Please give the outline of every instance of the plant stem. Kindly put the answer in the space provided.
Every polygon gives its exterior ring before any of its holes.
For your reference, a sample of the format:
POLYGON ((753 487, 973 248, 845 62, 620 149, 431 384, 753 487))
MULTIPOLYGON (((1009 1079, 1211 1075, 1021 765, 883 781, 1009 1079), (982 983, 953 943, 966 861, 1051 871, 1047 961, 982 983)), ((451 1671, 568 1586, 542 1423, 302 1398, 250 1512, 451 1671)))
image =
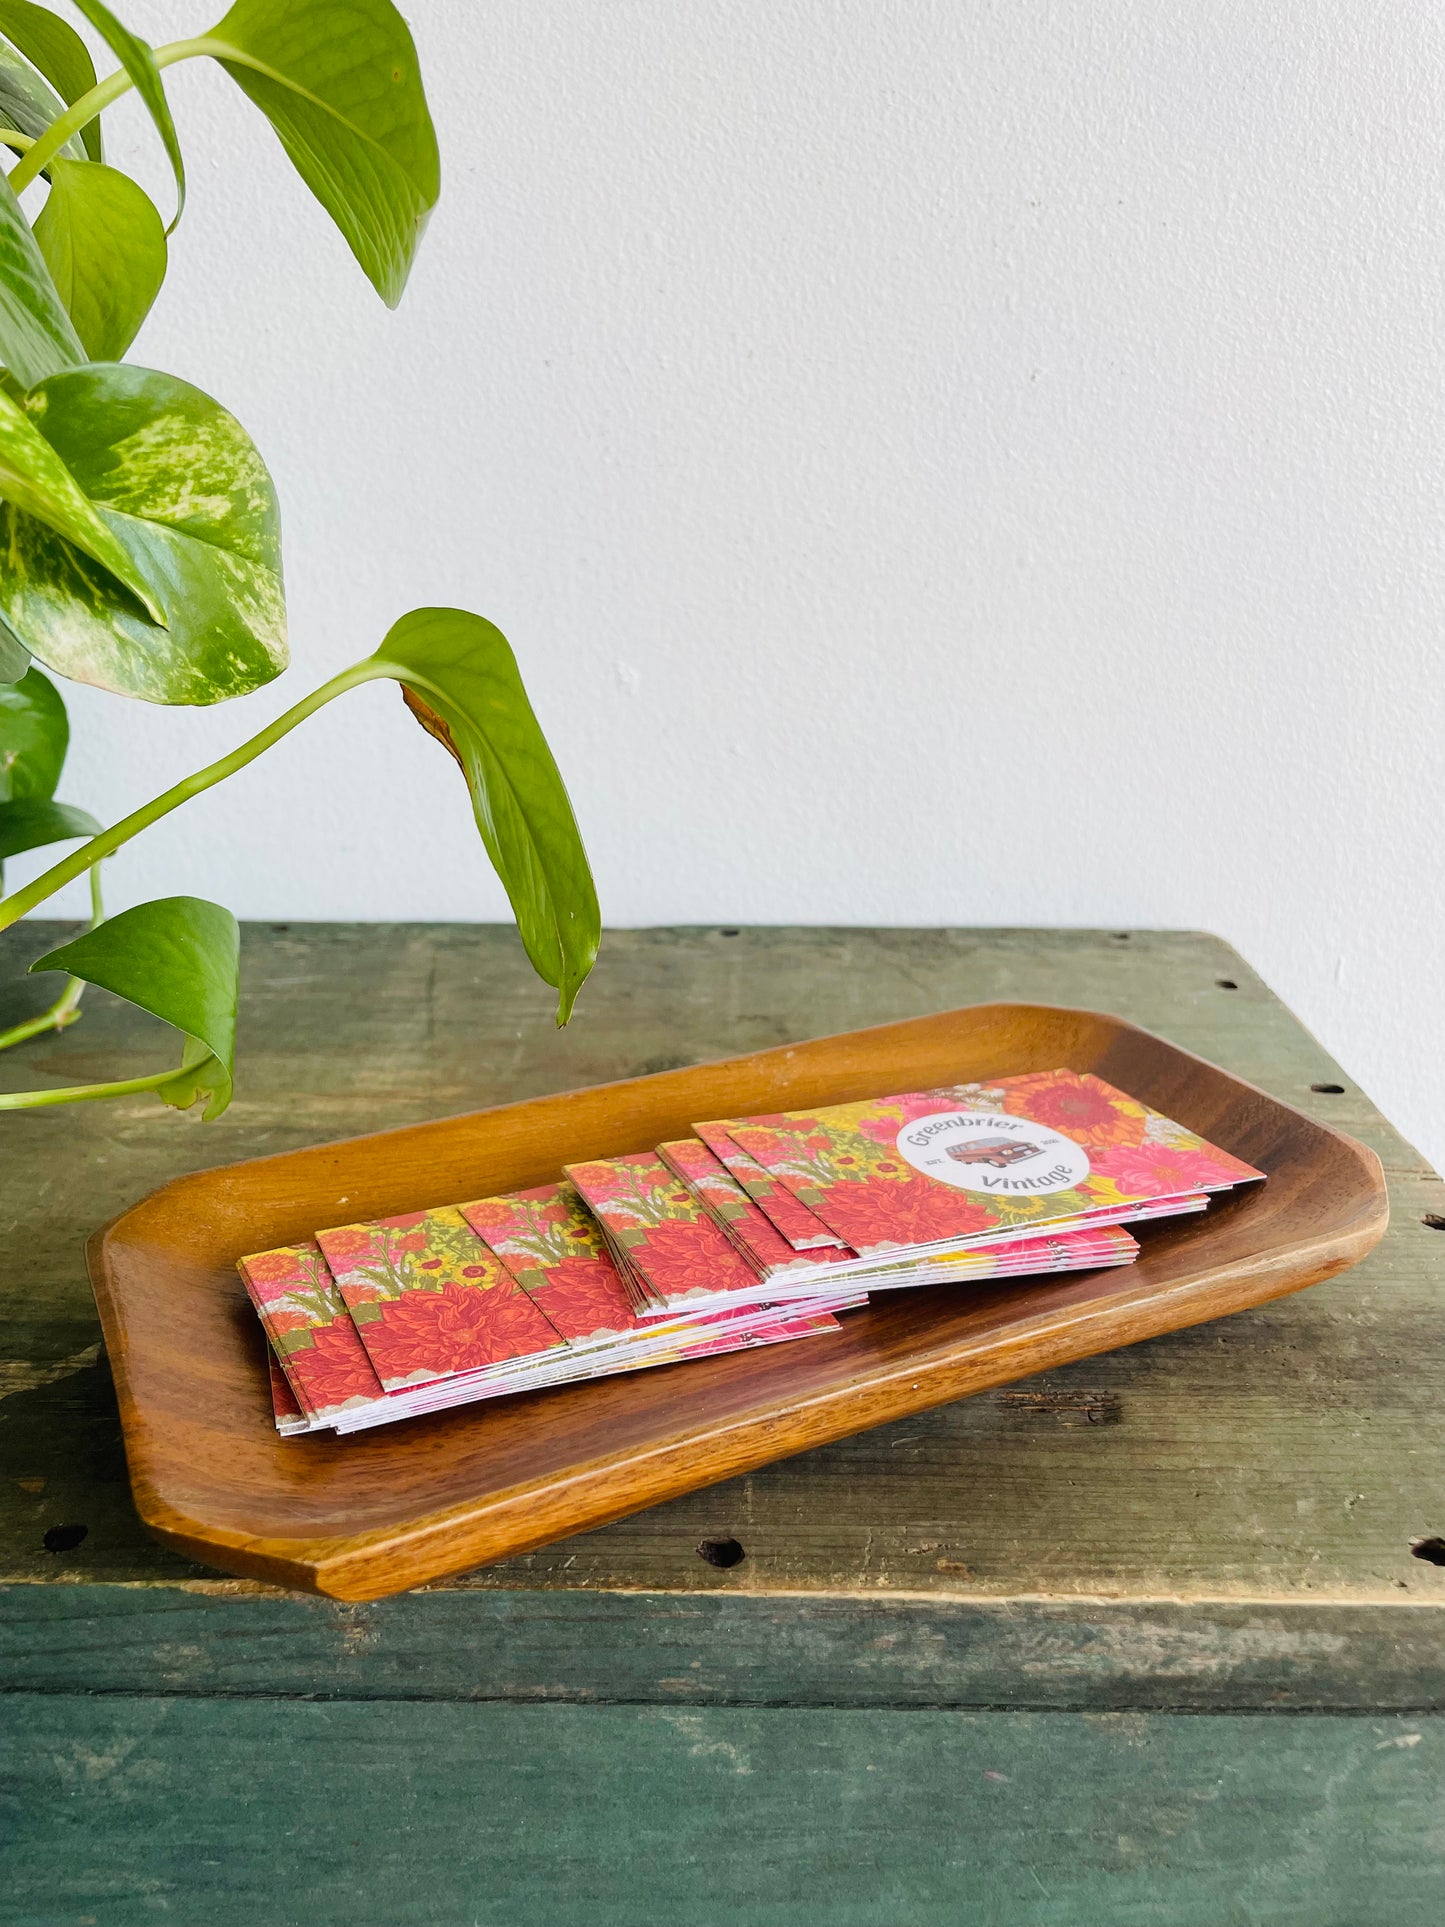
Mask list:
POLYGON ((9 927, 65 885, 177 807, 240 770, 332 699, 365 682, 398 675, 397 667, 373 656, 354 664, 308 695, 266 728, 231 753, 190 776, 95 837, 0 904, 0 931, 9 927))
POLYGON ((150 1091, 177 1078, 177 1069, 173 1066, 159 1072, 133 1079, 33 1091, 0 1094, 0 1111, 116 1097, 150 1091))
MULTIPOLYGON (((0 1032, 0 1050, 4 1050, 49 1030, 59 1031, 79 1019, 79 1006, 85 986, 83 979, 69 977, 60 996, 54 1004, 36 1017, 0 1032)), ((90 870, 91 929, 95 929, 104 917, 101 883, 101 869, 98 861, 90 870)))
MULTIPOLYGON (((17 195, 36 178, 40 172, 68 141, 132 86, 132 81, 124 69, 119 69, 78 98, 38 139, 10 175, 11 186, 17 195)), ((152 49, 156 65, 162 68, 178 61, 207 53, 213 43, 202 38, 169 43, 152 49)))
POLYGON ((0 1033, 0 1050, 8 1049, 44 1032, 52 1030, 59 1031, 79 1018, 78 1006, 83 985, 79 979, 69 978, 61 997, 49 1008, 37 1016, 0 1033))
POLYGON ((35 144, 33 138, 16 130, 8 128, 0 128, 0 142, 23 154, 35 144))

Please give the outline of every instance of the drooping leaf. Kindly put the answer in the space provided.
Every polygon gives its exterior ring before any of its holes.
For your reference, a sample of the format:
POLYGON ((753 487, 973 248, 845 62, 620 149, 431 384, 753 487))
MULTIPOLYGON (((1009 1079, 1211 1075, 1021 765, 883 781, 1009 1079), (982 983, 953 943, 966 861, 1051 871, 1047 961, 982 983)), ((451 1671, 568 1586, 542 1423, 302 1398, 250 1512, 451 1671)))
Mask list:
POLYGON ((96 835, 103 828, 89 813, 81 809, 46 798, 0 804, 0 862, 30 849, 42 847, 51 843, 96 835))
MULTIPOLYGON (((38 72, 13 49, 0 40, 0 119, 5 127, 36 138, 48 129, 64 110, 63 104, 38 72)), ((78 158, 84 151, 75 139, 66 143, 66 149, 78 158)))
POLYGON ((184 207, 186 192, 185 169, 178 138, 158 67, 149 44, 131 33, 100 0, 74 0, 75 4, 106 41, 121 63, 150 114, 171 164, 176 188, 177 205, 168 233, 178 223, 184 207))
MULTIPOLYGON (((157 575, 144 553, 136 557, 102 515, 45 435, 37 429, 29 406, 21 407, 0 390, 0 493, 9 514, 42 526, 52 543, 57 536, 108 571, 111 577, 131 591, 156 621, 165 622, 165 607, 152 584, 157 575)), ((0 552, 0 603, 4 598, 18 558, 0 552)), ((21 630, 21 639, 35 653, 40 653, 21 630)), ((7 611, 7 617, 19 631, 21 627, 7 611)))
POLYGON ((102 164, 56 157, 51 164, 51 191, 34 224, 34 236, 87 355, 92 362, 119 361, 135 337, 163 282, 167 265, 167 243, 161 217, 142 188, 123 173, 102 164))
POLYGON ((177 1074, 157 1091, 163 1101, 183 1110, 205 1096, 204 1118, 213 1119, 225 1109, 232 1096, 240 934, 231 912, 207 900, 181 896, 146 903, 124 911, 34 962, 31 971, 60 970, 114 992, 186 1034, 187 1045, 177 1074))
POLYGON ((390 0, 239 0, 205 39, 206 47, 270 121, 297 170, 339 228, 359 263, 389 306, 397 305, 439 186, 439 156, 410 31, 390 0))
MULTIPOLYGON (((0 31, 51 84, 67 105, 72 104, 96 85, 96 72, 87 46, 69 22, 30 0, 0 0, 0 31)), ((85 152, 96 162, 104 158, 98 117, 81 134, 85 152)), ((40 131, 24 128, 25 133, 40 131)))
POLYGON ((53 797, 67 753, 69 734, 68 720, 62 696, 40 671, 32 667, 17 682, 0 686, 0 805, 53 797))
POLYGON ((56 289, 47 266, 7 178, 0 173, 0 359, 26 389, 53 374, 85 362, 85 352, 56 289))
POLYGON ((374 658, 402 683, 418 719, 452 751, 466 776, 478 828, 489 856, 507 892, 527 954, 539 976, 559 990, 558 1022, 568 1020, 578 989, 594 963, 600 937, 599 908, 584 848, 563 781, 528 699, 509 643, 490 622, 460 609, 416 609, 392 626, 374 658))
POLYGON ((246 693, 273 679, 287 663, 278 511, 272 479, 242 426, 210 397, 175 377, 127 365, 103 363, 58 376, 27 395, 26 412, 120 544, 158 587, 170 617, 169 631, 157 630, 105 577, 40 521, 11 506, 0 510, 0 615, 38 659, 70 678, 158 703, 207 704, 246 693))

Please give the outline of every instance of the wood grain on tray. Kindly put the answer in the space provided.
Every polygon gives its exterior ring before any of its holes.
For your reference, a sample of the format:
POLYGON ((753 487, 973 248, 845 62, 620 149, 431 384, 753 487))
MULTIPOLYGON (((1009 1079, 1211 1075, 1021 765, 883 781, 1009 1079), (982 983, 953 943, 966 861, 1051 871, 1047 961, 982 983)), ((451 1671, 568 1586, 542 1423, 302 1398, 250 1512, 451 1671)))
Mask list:
POLYGON ((133 1487, 142 1519, 164 1541, 219 1567, 349 1599, 374 1598, 527 1549, 868 1426, 1293 1291, 1341 1271, 1376 1243, 1388 1222, 1382 1174, 1373 1152, 1164 1041, 1117 1019, 1081 1011, 1005 1003, 959 1010, 200 1173, 164 1187, 94 1237, 90 1264, 119 1396, 133 1487), (307 1236, 313 1229, 546 1182, 566 1162, 609 1157, 687 1133, 693 1121, 1059 1067, 1094 1072, 1268 1173, 1266 1185, 1214 1205, 1202 1218, 1144 1230, 1142 1257, 1129 1271, 916 1292, 844 1316, 844 1331, 818 1344, 747 1353, 503 1401, 348 1439, 279 1439, 272 1423, 263 1348, 234 1266, 237 1255, 307 1236))

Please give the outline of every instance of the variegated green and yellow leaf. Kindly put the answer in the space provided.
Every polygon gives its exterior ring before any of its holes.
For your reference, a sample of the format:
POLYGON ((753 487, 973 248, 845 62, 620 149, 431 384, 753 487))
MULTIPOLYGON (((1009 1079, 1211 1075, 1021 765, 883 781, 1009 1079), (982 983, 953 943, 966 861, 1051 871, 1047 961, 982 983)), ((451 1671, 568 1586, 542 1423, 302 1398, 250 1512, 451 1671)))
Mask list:
MULTIPOLYGON (((0 495, 16 512, 74 547, 131 591, 155 622, 165 623, 165 607, 154 587, 145 557, 134 558, 104 519, 49 441, 37 430, 28 411, 0 389, 0 495)), ((13 567, 13 558, 0 556, 0 582, 13 567)))
POLYGON ((0 699, 4 696, 8 687, 12 686, 24 678, 30 667, 30 654, 14 635, 5 622, 0 619, 0 699))
POLYGON ((199 390, 173 376, 125 365, 99 363, 39 383, 25 398, 24 411, 139 571, 158 590, 171 626, 159 630, 91 559, 37 517, 8 504, 0 517, 0 616, 37 659, 70 678, 157 703, 207 704, 245 693, 271 680, 287 664, 278 510, 273 484, 257 450, 237 420, 199 390))
POLYGON ((87 357, 56 289, 48 268, 8 180, 0 172, 0 364, 11 371, 24 389, 63 369, 80 365, 87 357))

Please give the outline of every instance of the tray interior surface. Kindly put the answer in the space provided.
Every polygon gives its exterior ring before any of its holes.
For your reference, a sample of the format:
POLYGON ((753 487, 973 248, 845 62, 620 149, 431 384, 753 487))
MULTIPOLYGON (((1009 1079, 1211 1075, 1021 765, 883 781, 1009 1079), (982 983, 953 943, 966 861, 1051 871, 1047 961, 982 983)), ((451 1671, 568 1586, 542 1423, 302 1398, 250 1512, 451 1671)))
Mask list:
POLYGON ((1379 1163, 1366 1148, 1163 1040, 1111 1016, 1046 1006, 976 1006, 199 1173, 157 1190, 91 1240, 90 1268, 117 1386, 133 1488, 142 1520, 163 1539, 211 1565, 345 1598, 368 1599, 506 1557, 855 1430, 1274 1297, 1335 1274, 1364 1255, 1383 1233, 1388 1215, 1379 1163), (564 1163, 649 1147, 704 1118, 810 1105, 1056 1067, 1094 1072, 1267 1172, 1268 1182, 1216 1202, 1199 1218, 1141 1228, 1141 1258, 1127 1270, 904 1292, 845 1315, 837 1335, 478 1405, 353 1436, 280 1439, 271 1421, 262 1336, 234 1268, 238 1255, 308 1236, 317 1228, 550 1181, 564 1163))

